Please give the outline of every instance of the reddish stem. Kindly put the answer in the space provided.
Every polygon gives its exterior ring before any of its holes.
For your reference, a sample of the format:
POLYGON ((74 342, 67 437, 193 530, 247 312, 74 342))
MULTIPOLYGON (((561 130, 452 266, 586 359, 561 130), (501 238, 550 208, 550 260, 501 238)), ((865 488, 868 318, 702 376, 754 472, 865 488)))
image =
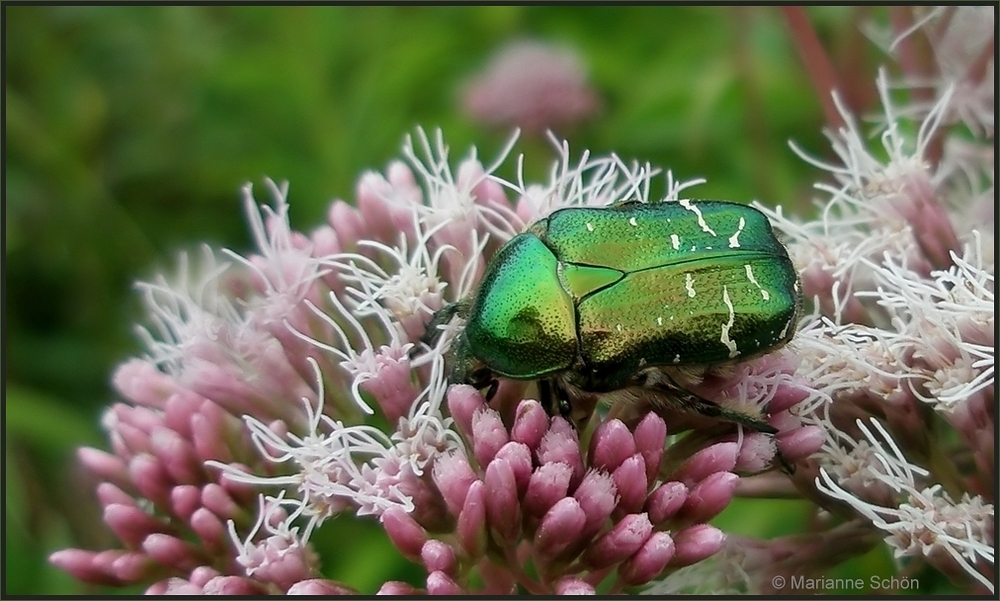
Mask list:
POLYGON ((981 82, 985 76, 989 62, 996 56, 995 41, 995 34, 990 36, 989 42, 985 44, 982 51, 973 62, 965 76, 966 80, 973 83, 981 82))
MULTIPOLYGON (((919 29, 898 40, 895 46, 895 52, 905 75, 915 81, 920 82, 930 79, 936 71, 932 52, 927 35, 917 36, 919 29)), ((913 26, 913 7, 895 6, 890 8, 890 18, 896 37, 901 36, 913 26)), ((934 165, 938 163, 943 153, 942 129, 937 129, 925 147, 924 159, 934 165)), ((918 85, 913 88, 912 94, 915 99, 930 106, 935 101, 935 91, 931 86, 918 85)))
POLYGON ((781 9, 811 81, 819 96, 827 123, 831 128, 838 129, 846 124, 833 101, 831 93, 840 89, 835 70, 802 6, 783 6, 781 9))

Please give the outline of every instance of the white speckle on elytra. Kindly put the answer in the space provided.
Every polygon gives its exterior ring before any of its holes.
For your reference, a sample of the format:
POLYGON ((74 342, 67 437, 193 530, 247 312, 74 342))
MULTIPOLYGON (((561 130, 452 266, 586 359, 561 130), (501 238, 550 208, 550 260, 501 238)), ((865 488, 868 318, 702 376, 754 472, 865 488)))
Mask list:
POLYGON ((788 321, 780 332, 778 338, 780 339, 784 339, 789 329, 789 328, 792 324, 793 319, 789 319, 788 321))
POLYGON ((681 359, 680 355, 679 354, 675 354, 675 358, 674 356, 673 361, 675 363, 679 363, 681 359))
POLYGON ((663 320, 661 316, 658 316, 657 319, 657 324, 660 326, 664 325, 663 324, 663 320))
POLYGON ((631 217, 628 222, 631 226, 635 227, 638 225, 635 217, 631 217))
POLYGON ((617 324, 616 327, 616 329, 618 332, 622 332, 623 330, 623 328, 621 324, 617 324))
POLYGON ((588 222, 586 224, 586 228, 587 228, 589 232, 593 232, 595 229, 592 223, 588 222))
POLYGON ((675 234, 670 234, 670 238, 672 246, 674 250, 678 250, 680 245, 680 241, 678 236, 675 234))
POLYGON ((709 233, 714 236, 717 236, 716 232, 709 227, 706 222, 699 208, 687 199, 681 199, 679 202, 682 207, 693 212, 697 215, 698 224, 704 232, 709 233))
POLYGON ((734 234, 729 238, 729 248, 737 248, 740 246, 738 240, 738 236, 743 230, 746 224, 744 217, 741 216, 739 220, 738 228, 734 234))
POLYGON ((729 333, 734 324, 735 316, 735 309, 729 296, 727 286, 723 285, 723 301, 727 306, 729 313, 729 318, 727 322, 722 324, 720 341, 729 349, 729 358, 733 358, 739 355, 740 353, 735 342, 730 338, 729 333))
POLYGON ((768 301, 770 297, 770 293, 759 284, 754 275, 750 264, 744 264, 745 272, 749 281, 753 284, 761 291, 762 297, 764 301, 768 301))
POLYGON ((687 293, 690 298, 693 298, 697 295, 693 287, 693 278, 690 273, 686 273, 685 286, 687 293))

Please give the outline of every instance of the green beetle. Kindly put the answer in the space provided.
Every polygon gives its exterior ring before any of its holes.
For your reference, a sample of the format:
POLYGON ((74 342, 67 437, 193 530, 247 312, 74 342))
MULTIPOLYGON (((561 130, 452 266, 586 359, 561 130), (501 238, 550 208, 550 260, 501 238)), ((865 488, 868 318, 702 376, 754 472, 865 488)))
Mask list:
POLYGON ((435 337, 437 327, 457 314, 467 320, 453 350, 450 380, 496 391, 496 377, 539 381, 540 395, 550 410, 567 415, 576 411, 575 423, 586 420, 601 395, 629 388, 657 388, 699 413, 740 422, 770 433, 774 429, 759 419, 731 411, 684 391, 671 376, 671 368, 705 367, 752 358, 779 348, 793 336, 801 302, 799 279, 786 250, 775 235, 765 214, 751 207, 730 202, 681 200, 650 203, 631 201, 600 208, 574 207, 555 211, 506 243, 489 262, 475 297, 446 306, 434 316, 427 330, 435 337))

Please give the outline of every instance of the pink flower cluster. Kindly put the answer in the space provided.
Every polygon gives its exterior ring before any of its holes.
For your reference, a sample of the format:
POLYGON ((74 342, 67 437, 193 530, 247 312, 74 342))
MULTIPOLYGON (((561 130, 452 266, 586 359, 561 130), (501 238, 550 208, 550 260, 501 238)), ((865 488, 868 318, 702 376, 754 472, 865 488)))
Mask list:
POLYGON ((465 86, 462 101, 465 112, 478 122, 507 129, 517 127, 529 134, 541 134, 549 129, 560 130, 574 125, 594 115, 601 107, 600 97, 587 81, 585 69, 580 58, 571 49, 554 47, 540 42, 518 41, 502 47, 480 73, 465 86))
MULTIPOLYGON (((726 536, 705 522, 723 510, 731 500, 740 476, 732 472, 738 462, 739 444, 722 442, 707 447, 661 477, 667 431, 663 419, 650 412, 631 430, 617 418, 600 423, 584 451, 577 431, 561 417, 550 418, 536 400, 519 401, 510 427, 470 386, 455 386, 448 393, 449 408, 472 453, 451 453, 436 460, 431 474, 455 527, 446 537, 437 538, 401 508, 389 509, 381 518, 391 539, 403 554, 424 565, 428 572, 424 591, 431 594, 459 594, 469 592, 463 582, 463 564, 475 564, 485 583, 482 594, 511 594, 519 589, 533 593, 590 594, 613 573, 609 591, 645 583, 666 571, 694 563, 717 552, 726 536)), ((390 582, 381 591, 415 592, 404 583, 390 582)))

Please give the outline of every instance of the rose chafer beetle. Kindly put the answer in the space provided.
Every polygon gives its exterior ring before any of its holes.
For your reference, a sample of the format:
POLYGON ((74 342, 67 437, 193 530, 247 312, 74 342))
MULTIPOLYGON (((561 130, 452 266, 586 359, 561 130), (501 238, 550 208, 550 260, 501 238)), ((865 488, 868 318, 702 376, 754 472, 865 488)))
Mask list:
POLYGON ((434 315, 428 328, 431 337, 456 314, 465 318, 465 326, 454 341, 450 380, 496 391, 497 377, 538 381, 540 396, 551 412, 558 411, 580 423, 588 417, 600 396, 626 389, 657 389, 687 410, 742 423, 767 433, 775 430, 758 418, 730 410, 684 391, 671 376, 671 369, 707 367, 746 360, 780 348, 793 336, 801 302, 799 279, 785 248, 776 237, 766 216, 752 207, 729 202, 680 200, 649 203, 630 201, 601 208, 577 207, 559 209, 507 242, 490 261, 475 296, 447 306, 434 315))

